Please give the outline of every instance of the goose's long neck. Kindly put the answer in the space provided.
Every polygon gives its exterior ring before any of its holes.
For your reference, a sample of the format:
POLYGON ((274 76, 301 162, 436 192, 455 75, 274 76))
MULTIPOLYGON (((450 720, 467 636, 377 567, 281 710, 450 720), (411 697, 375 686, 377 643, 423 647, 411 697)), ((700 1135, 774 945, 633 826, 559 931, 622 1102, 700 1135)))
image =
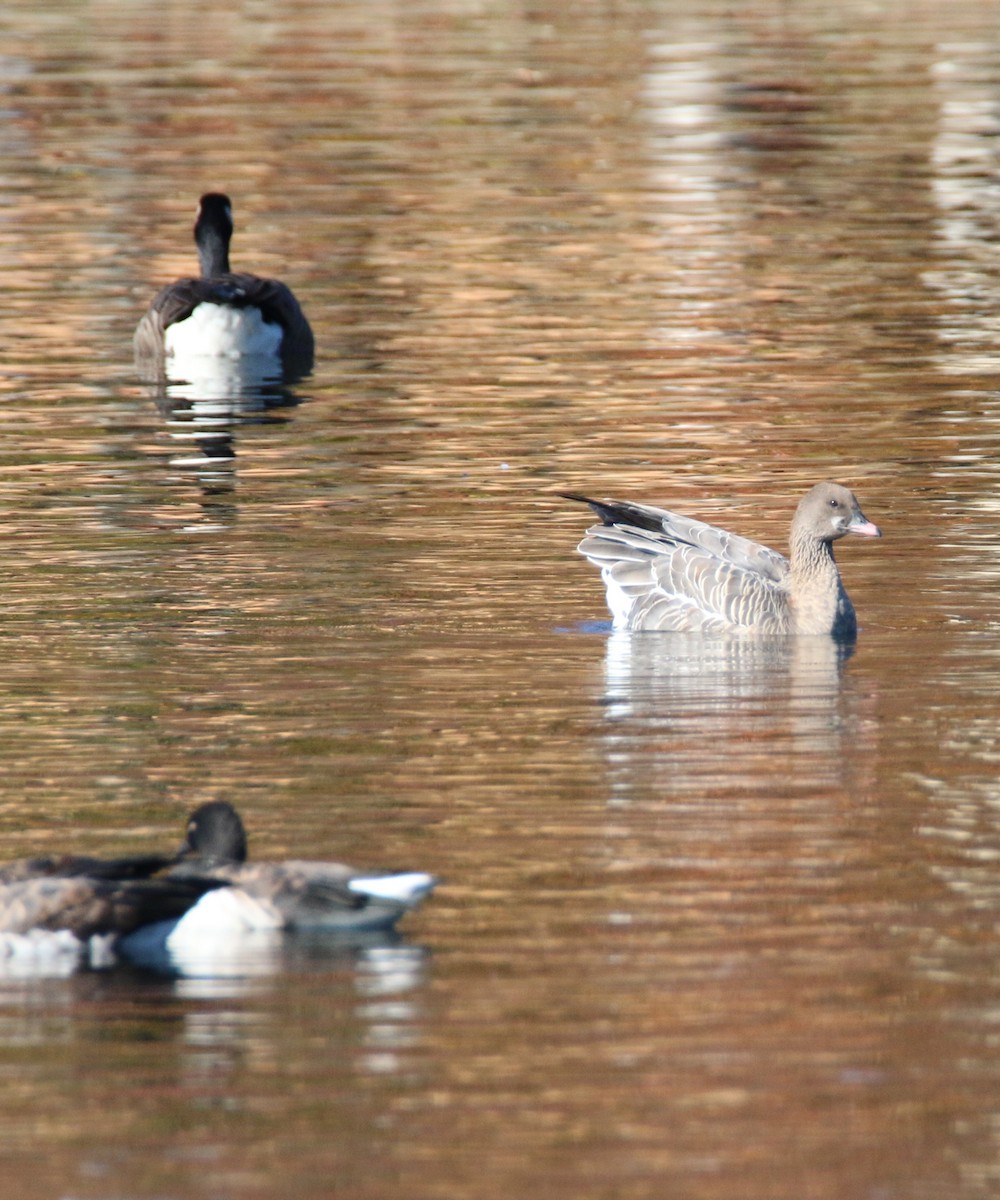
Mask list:
POLYGON ((229 257, 229 237, 213 226, 203 226, 199 225, 195 232, 201 272, 203 278, 210 278, 230 272, 229 257))
POLYGON ((793 533, 790 549, 790 601, 795 631, 804 634, 831 634, 837 637, 852 636, 855 623, 854 611, 842 585, 834 556, 832 543, 805 536, 796 537, 793 533))
POLYGON ((826 578, 838 575, 831 541, 824 541, 793 531, 790 543, 790 563, 792 576, 803 580, 813 578, 826 578))

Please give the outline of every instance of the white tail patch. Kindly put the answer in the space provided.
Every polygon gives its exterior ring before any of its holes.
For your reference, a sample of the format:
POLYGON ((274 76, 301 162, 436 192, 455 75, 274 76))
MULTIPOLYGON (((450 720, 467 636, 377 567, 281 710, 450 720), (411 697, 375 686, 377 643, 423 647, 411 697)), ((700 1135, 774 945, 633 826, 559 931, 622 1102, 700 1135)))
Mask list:
POLYGON ((431 875, 419 872, 409 872, 390 876, 360 877, 350 880, 349 885, 350 889, 358 893, 398 903, 408 907, 416 904, 432 891, 436 881, 431 875))
POLYGON ((259 309, 251 307, 241 308, 202 302, 186 320, 168 325, 164 335, 164 349, 167 356, 186 358, 206 355, 236 357, 245 355, 266 356, 278 356, 284 331, 279 324, 264 322, 259 309))

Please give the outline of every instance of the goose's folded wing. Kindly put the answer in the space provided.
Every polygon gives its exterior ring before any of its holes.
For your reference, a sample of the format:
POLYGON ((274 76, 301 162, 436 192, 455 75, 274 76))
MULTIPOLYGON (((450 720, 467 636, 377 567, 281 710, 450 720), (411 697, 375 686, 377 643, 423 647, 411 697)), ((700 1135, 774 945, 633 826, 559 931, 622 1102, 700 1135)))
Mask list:
POLYGON ((703 551, 707 555, 735 568, 744 570, 775 583, 780 583, 788 577, 789 565, 785 556, 759 543, 711 525, 664 511, 663 529, 668 539, 703 551))
POLYGON ((279 910, 285 912, 289 925, 322 922, 324 915, 340 911, 354 911, 365 906, 366 898, 352 891, 349 885, 352 871, 337 864, 291 860, 274 867, 280 886, 274 898, 279 910))
POLYGON ((656 554, 663 545, 683 544, 698 548, 721 561, 756 572, 778 583, 787 577, 789 564, 785 556, 761 544, 705 522, 652 506, 616 501, 599 501, 571 493, 570 498, 586 503, 600 515, 605 524, 588 529, 587 537, 603 536, 613 539, 617 536, 646 535, 645 553, 656 554))
POLYGON ((314 913, 334 908, 354 910, 364 905, 365 899, 350 889, 349 882, 354 873, 349 868, 331 864, 292 860, 279 863, 216 864, 210 861, 202 862, 195 858, 184 862, 171 873, 172 878, 200 878, 209 877, 223 880, 257 900, 274 908, 291 924, 296 912, 314 913))
POLYGON ((191 277, 177 280, 163 288, 154 298, 144 319, 155 318, 161 332, 169 325, 185 320, 200 304, 207 303, 241 308, 250 307, 259 308, 267 320, 274 320, 287 328, 294 326, 295 331, 309 330, 308 323, 297 301, 288 286, 277 280, 247 274, 232 273, 211 278, 191 277))
POLYGON ((640 606, 642 615, 641 624, 634 627, 698 629, 721 631, 730 628, 745 628, 764 633, 782 633, 787 631, 788 597, 784 585, 750 568, 709 555, 694 546, 678 545, 671 554, 659 557, 651 563, 651 590, 640 606), (660 623, 675 612, 684 619, 678 626, 660 623))
POLYGON ((761 632, 787 632, 787 560, 767 548, 702 523, 681 520, 681 524, 657 531, 617 525, 592 526, 579 546, 580 552, 602 570, 616 623, 629 628, 708 632, 746 627, 761 632))
POLYGON ((317 915, 335 909, 355 910, 370 907, 397 908, 401 911, 415 906, 433 890, 436 882, 434 877, 424 872, 391 872, 359 873, 356 869, 342 864, 300 860, 291 860, 281 865, 289 896, 297 902, 300 921, 306 919, 310 913, 317 915))
POLYGON ((165 869, 175 861, 175 857, 155 854, 106 859, 82 855, 63 855, 43 856, 13 861, 0 866, 0 885, 42 878, 70 878, 84 876, 94 879, 115 880, 145 879, 165 869))
POLYGON ((52 878, 28 880, 0 887, 0 932, 22 934, 34 929, 67 930, 82 940, 97 934, 124 934, 148 922, 173 919, 182 915, 207 892, 218 886, 218 882, 209 879, 191 880, 98 880, 80 876, 71 878, 52 878))

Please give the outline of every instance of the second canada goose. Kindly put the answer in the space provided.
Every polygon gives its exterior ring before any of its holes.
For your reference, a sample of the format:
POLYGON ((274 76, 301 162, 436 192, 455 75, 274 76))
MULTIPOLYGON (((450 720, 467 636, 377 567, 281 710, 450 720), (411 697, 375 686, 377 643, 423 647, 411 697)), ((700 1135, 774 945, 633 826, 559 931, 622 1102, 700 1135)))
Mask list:
POLYGON ((357 932, 389 929, 432 891, 437 880, 423 872, 366 871, 334 862, 303 860, 248 862, 246 833, 238 811, 225 801, 212 801, 201 806, 189 816, 185 841, 180 850, 181 863, 168 875, 172 879, 194 878, 227 883, 208 904, 199 904, 179 923, 176 937, 183 938, 191 930, 211 929, 217 913, 227 923, 238 911, 240 924, 245 928, 318 929, 357 932))
POLYGON ((109 963, 121 942, 147 926, 161 927, 164 922, 176 922, 220 883, 209 878, 96 878, 83 874, 47 874, 0 885, 0 964, 10 960, 27 960, 37 966, 51 961, 109 963))
POLYGON ((179 860, 176 852, 169 854, 149 853, 108 858, 68 853, 15 860, 0 865, 0 965, 12 960, 33 968, 59 961, 71 967, 82 960, 108 965, 121 941, 145 926, 177 921, 208 892, 223 884, 207 877, 174 879, 164 873, 179 860))
POLYGON ((288 379, 300 376, 312 369, 314 357, 313 332, 293 292, 282 281, 230 270, 229 247, 234 228, 230 199, 222 193, 207 193, 201 197, 194 232, 202 275, 177 280, 160 290, 134 332, 135 357, 143 364, 156 364, 210 356, 229 357, 252 356, 275 359, 288 379))
POLYGON ((852 492, 837 483, 816 484, 799 503, 791 526, 789 558, 754 542, 705 523, 662 509, 624 502, 595 500, 571 493, 565 497, 588 504, 604 522, 589 528, 577 549, 601 570, 616 628, 738 634, 789 634, 828 635, 841 642, 853 641, 857 632, 856 616, 834 560, 832 542, 848 534, 879 538, 880 530, 865 517, 852 492))

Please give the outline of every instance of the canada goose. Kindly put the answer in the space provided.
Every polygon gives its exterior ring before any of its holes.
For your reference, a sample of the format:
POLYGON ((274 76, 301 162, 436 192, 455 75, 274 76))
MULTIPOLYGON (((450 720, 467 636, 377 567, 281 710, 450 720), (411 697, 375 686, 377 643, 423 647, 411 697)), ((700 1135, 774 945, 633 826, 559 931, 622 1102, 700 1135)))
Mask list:
POLYGON ((436 880, 424 872, 370 872, 337 863, 302 860, 275 862, 247 862, 247 840, 242 820, 233 806, 221 800, 201 805, 189 817, 179 865, 171 870, 169 878, 195 878, 226 882, 231 886, 220 889, 216 904, 209 904, 179 923, 178 936, 212 920, 215 910, 234 912, 239 903, 242 923, 250 927, 358 931, 388 929, 432 891, 436 880))
POLYGON ((226 802, 211 802, 196 809, 188 818, 185 840, 177 852, 104 858, 66 854, 23 859, 0 865, 0 962, 13 959, 113 962, 116 956, 161 968, 177 965, 174 954, 203 966, 245 934, 272 934, 291 929, 319 929, 353 934, 389 930, 404 913, 415 907, 433 888, 436 880, 424 873, 363 872, 335 863, 299 861, 248 864, 246 831, 237 811, 226 802), (215 893, 216 901, 201 907, 215 893))
POLYGON ((0 961, 16 959, 107 962, 120 941, 145 926, 177 921, 209 891, 221 885, 209 878, 97 878, 72 874, 29 877, 0 885, 0 961))
POLYGON ((310 326, 292 291, 280 281, 230 271, 229 247, 234 227, 230 199, 220 192, 202 195, 194 228, 201 270, 200 278, 182 278, 162 288, 137 326, 133 343, 139 364, 171 364, 171 373, 183 372, 183 364, 213 356, 231 358, 249 356, 279 362, 286 378, 297 378, 312 369, 315 344, 310 326))
POLYGON ((564 497, 588 504, 604 522, 588 529, 577 550, 602 571, 615 628, 742 634, 786 634, 829 635, 841 642, 856 638, 857 619, 834 560, 832 542, 847 534, 879 538, 881 531, 864 516, 853 493, 835 482, 816 484, 799 503, 791 527, 789 558, 761 545, 705 523, 657 508, 624 502, 595 500, 574 493, 564 497))

